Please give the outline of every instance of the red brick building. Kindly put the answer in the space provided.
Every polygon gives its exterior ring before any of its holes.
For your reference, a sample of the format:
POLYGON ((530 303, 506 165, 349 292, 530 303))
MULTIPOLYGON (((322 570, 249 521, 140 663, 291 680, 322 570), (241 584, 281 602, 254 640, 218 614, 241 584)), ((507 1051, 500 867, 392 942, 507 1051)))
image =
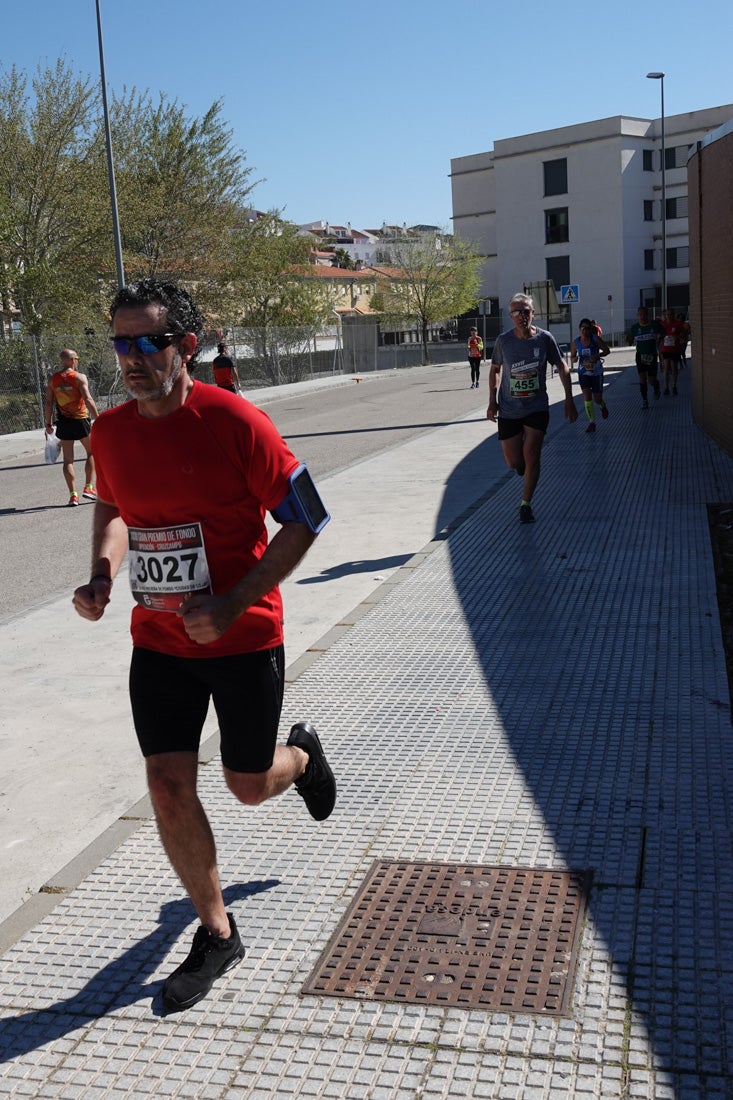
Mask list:
POLYGON ((728 452, 733 454, 733 119, 700 141, 688 162, 690 273, 690 314, 693 369, 692 376, 692 407, 694 420, 703 431, 728 452))

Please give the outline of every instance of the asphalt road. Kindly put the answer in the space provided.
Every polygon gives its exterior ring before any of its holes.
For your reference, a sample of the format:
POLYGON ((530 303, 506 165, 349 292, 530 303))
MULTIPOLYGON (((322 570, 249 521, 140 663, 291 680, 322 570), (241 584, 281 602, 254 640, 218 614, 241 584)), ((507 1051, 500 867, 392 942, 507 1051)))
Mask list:
MULTIPOLYGON (((267 411, 297 457, 306 462, 316 480, 342 471, 424 433, 464 417, 475 409, 477 417, 483 416, 487 368, 481 395, 471 390, 468 365, 452 364, 385 372, 364 377, 363 381, 325 389, 309 389, 307 384, 295 395, 279 397, 276 390, 257 403, 267 411)), ((94 503, 84 502, 76 509, 66 508, 67 496, 60 463, 47 467, 42 457, 43 435, 39 430, 39 454, 0 463, 0 517, 3 551, 0 555, 0 623, 6 623, 71 591, 87 577, 90 552, 90 532, 94 503)), ((76 464, 77 483, 83 483, 83 462, 80 456, 76 464)))

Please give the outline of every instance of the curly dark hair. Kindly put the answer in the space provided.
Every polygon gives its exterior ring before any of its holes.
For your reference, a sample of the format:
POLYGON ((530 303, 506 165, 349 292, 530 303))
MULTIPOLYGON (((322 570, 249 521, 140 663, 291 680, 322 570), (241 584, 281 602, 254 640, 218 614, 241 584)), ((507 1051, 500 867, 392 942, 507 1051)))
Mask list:
POLYGON ((182 287, 177 284, 147 277, 127 284, 117 291, 110 306, 110 315, 113 319, 117 310, 123 307, 135 307, 155 303, 162 305, 166 312, 166 327, 168 332, 193 333, 197 338, 197 350, 186 366, 190 373, 197 364, 197 357, 202 344, 205 326, 204 318, 190 294, 182 287))

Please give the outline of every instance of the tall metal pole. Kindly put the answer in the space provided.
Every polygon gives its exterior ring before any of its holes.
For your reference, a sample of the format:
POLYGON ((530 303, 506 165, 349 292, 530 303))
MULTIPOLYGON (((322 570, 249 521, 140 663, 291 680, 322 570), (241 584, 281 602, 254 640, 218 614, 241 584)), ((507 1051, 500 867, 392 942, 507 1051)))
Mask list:
POLYGON ((96 9, 100 62, 100 68, 107 158, 110 198, 112 214, 118 287, 122 288, 125 284, 125 278, 122 255, 121 238, 120 234, 113 155, 107 96, 107 92, 100 7, 100 0, 96 0, 96 9))
POLYGON ((652 72, 647 74, 647 78, 660 80, 661 100, 661 159, 662 183, 662 310, 667 310, 667 268, 666 245, 666 153, 665 130, 664 83, 664 72, 652 72))

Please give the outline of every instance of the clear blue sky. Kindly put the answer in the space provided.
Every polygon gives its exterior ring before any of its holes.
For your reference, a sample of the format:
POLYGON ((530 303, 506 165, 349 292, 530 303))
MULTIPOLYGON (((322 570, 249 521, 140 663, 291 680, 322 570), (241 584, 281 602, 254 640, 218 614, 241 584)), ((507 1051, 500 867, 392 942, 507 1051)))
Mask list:
MULTIPOLYGON (((138 87, 185 103, 191 115, 201 115, 217 98, 258 184, 251 198, 258 209, 280 208, 296 223, 320 219, 366 228, 388 223, 451 224, 450 159, 488 149, 499 139, 620 114, 651 118, 659 116, 659 82, 645 79, 647 71, 665 71, 665 110, 668 115, 733 102, 730 56, 733 15, 731 0, 705 0, 696 4, 673 0, 619 0, 609 6, 527 0, 501 4, 460 0, 370 0, 357 4, 337 0, 157 0, 101 0, 108 88, 138 87)), ((95 0, 31 0, 4 6, 0 62, 29 72, 63 55, 75 71, 98 78, 99 64, 95 0)))

